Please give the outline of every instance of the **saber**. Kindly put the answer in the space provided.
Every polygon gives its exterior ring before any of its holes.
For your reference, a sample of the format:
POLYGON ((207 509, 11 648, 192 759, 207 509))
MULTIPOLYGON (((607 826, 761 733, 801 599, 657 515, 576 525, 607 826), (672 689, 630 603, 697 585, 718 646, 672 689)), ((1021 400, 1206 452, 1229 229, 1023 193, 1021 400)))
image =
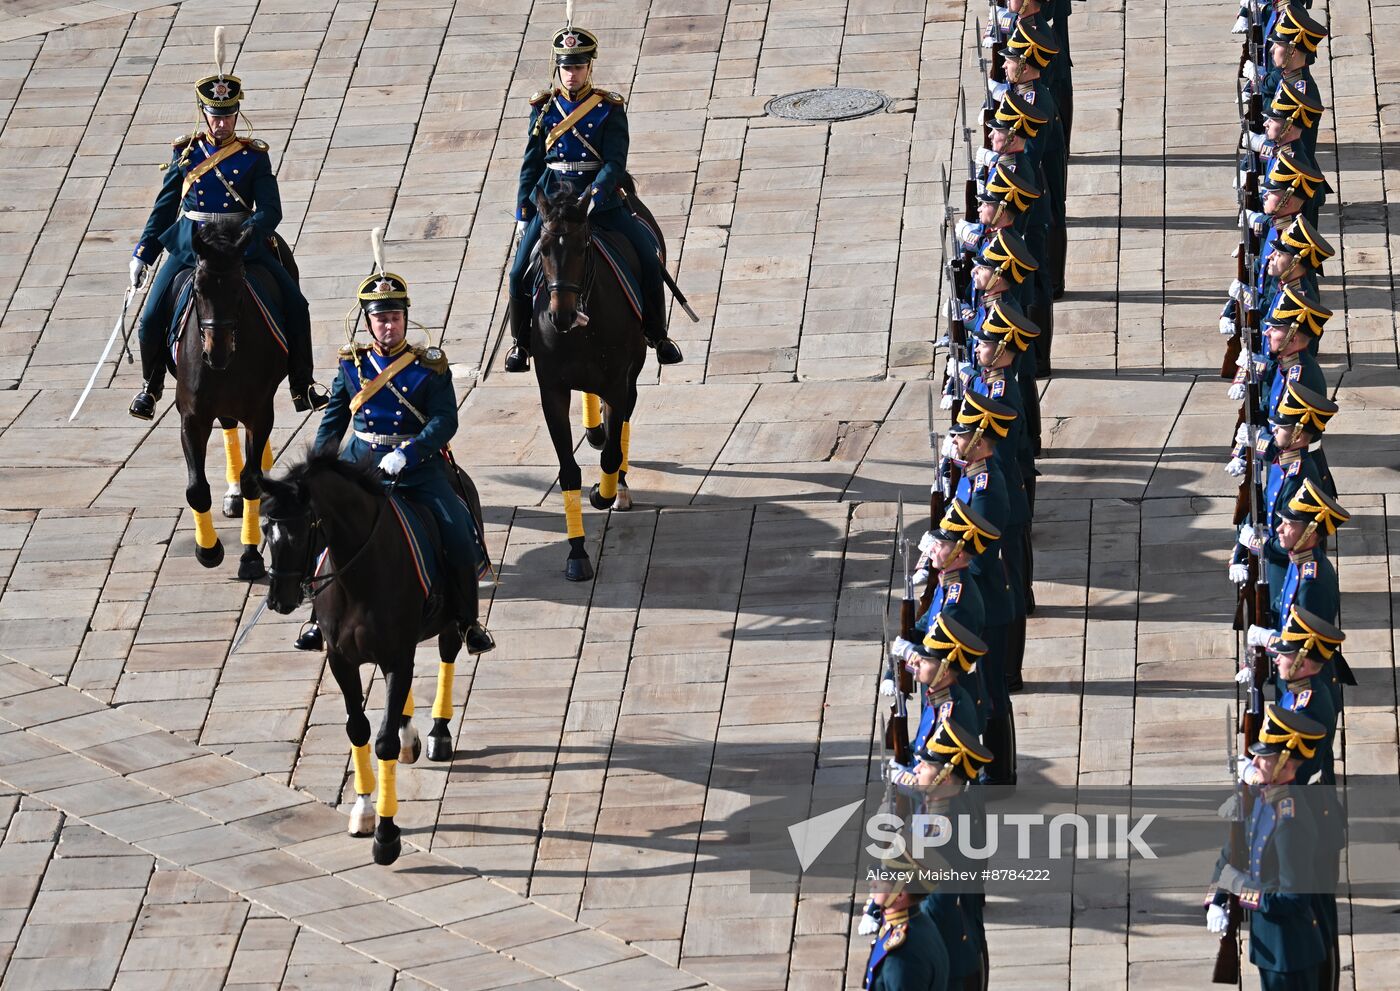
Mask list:
POLYGON ((660 264, 660 271, 663 280, 675 299, 694 323, 700 322, 700 318, 690 306, 686 297, 666 268, 664 264, 660 264))
POLYGON ((95 384, 96 379, 103 367, 119 335, 123 335, 126 315, 131 301, 136 291, 136 286, 129 286, 125 292, 121 312, 101 355, 67 421, 72 422, 80 411, 95 384))
POLYGON ((256 610, 252 618, 235 639, 229 653, 229 657, 236 653, 243 643, 266 609, 267 607, 267 598, 265 595, 256 610))

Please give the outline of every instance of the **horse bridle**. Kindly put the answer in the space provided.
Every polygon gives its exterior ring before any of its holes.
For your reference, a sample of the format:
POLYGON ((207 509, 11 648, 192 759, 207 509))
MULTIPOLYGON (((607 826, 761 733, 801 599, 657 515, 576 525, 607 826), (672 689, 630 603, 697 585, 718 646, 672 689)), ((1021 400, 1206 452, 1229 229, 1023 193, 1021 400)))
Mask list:
POLYGON ((229 335, 228 351, 231 356, 236 350, 237 342, 237 330, 243 301, 241 293, 237 296, 237 303, 234 316, 221 318, 206 317, 202 314, 199 302, 203 297, 196 280, 193 287, 194 307, 200 333, 201 347, 204 357, 208 359, 208 348, 205 342, 211 339, 213 334, 221 330, 227 331, 229 335))
MULTIPOLYGON (((585 260, 582 285, 561 280, 546 281, 545 286, 549 293, 569 292, 575 294, 579 301, 577 309, 584 310, 594 281, 594 254, 589 248, 589 239, 585 236, 584 243, 585 260)), ((546 227, 541 227, 540 241, 542 245, 546 237, 558 237, 562 242, 564 234, 552 232, 546 227)), ((584 234, 588 235, 588 229, 585 223, 584 234)), ((543 265, 541 265, 541 275, 543 276, 543 265)))
POLYGON ((317 542, 312 535, 322 530, 322 519, 309 505, 301 513, 281 517, 265 516, 269 523, 285 525, 309 518, 306 553, 300 569, 296 572, 269 566, 268 573, 272 581, 295 576, 304 595, 314 600, 322 592, 354 566, 372 543, 389 501, 389 496, 398 484, 398 478, 394 478, 386 490, 384 499, 377 509, 374 522, 364 542, 348 561, 335 571, 321 575, 314 574, 314 563, 319 549, 327 544, 325 540, 317 542))

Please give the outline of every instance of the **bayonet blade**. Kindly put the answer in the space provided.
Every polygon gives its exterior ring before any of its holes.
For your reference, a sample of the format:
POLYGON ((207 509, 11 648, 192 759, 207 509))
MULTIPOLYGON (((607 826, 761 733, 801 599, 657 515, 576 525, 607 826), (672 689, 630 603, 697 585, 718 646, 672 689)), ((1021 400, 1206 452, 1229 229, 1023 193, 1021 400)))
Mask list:
POLYGON ((243 643, 266 609, 267 607, 267 598, 265 594, 249 623, 244 627, 235 640, 229 652, 229 657, 236 653, 243 643))

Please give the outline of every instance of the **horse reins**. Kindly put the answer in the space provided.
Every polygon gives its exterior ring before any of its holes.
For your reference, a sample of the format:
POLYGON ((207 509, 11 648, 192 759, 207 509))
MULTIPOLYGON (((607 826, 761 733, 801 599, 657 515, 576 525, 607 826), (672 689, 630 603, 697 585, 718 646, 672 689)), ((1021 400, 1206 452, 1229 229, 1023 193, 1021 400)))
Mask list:
MULTIPOLYGON (((300 585, 304 593, 313 600, 351 569, 370 546, 384 516, 384 511, 399 480, 396 476, 388 486, 383 500, 377 508, 375 519, 363 544, 339 569, 323 575, 313 574, 313 562, 316 555, 316 542, 310 539, 311 533, 322 529, 322 519, 309 508, 303 513, 288 517, 267 517, 271 523, 286 523, 306 517, 312 517, 308 530, 308 541, 306 557, 300 570, 300 585)), ((293 573, 272 567, 268 570, 271 578, 287 577, 293 573)))

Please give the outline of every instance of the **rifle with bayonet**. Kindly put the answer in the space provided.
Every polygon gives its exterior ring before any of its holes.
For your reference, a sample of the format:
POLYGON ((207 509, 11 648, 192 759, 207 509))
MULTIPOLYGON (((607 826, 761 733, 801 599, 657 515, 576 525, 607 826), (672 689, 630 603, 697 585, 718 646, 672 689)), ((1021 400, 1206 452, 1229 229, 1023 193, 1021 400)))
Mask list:
POLYGON ((887 668, 887 679, 894 689, 887 718, 883 728, 884 746, 897 763, 907 766, 912 763, 912 750, 909 738, 905 692, 902 688, 901 673, 906 668, 902 661, 896 659, 888 632, 888 602, 882 602, 882 641, 887 668))
MULTIPOLYGON (((972 146, 972 130, 967 123, 965 92, 960 89, 958 96, 959 115, 967 163, 967 177, 965 183, 964 206, 966 220, 975 221, 978 215, 978 178, 976 162, 972 146)), ((945 194, 945 205, 948 202, 945 194)), ((945 207, 945 223, 947 213, 945 207)), ((945 192, 947 186, 945 180, 945 192)))
MULTIPOLYGON (((1231 805, 1231 821, 1227 862, 1237 870, 1248 872, 1244 818, 1248 814, 1252 798, 1249 788, 1240 781, 1236 759, 1235 730, 1232 714, 1226 706, 1226 743, 1227 769, 1235 788, 1235 797, 1231 805)), ((1228 928, 1221 934, 1211 983, 1237 985, 1240 978, 1240 960, 1239 931, 1244 911, 1237 895, 1229 894, 1227 904, 1228 928)))

